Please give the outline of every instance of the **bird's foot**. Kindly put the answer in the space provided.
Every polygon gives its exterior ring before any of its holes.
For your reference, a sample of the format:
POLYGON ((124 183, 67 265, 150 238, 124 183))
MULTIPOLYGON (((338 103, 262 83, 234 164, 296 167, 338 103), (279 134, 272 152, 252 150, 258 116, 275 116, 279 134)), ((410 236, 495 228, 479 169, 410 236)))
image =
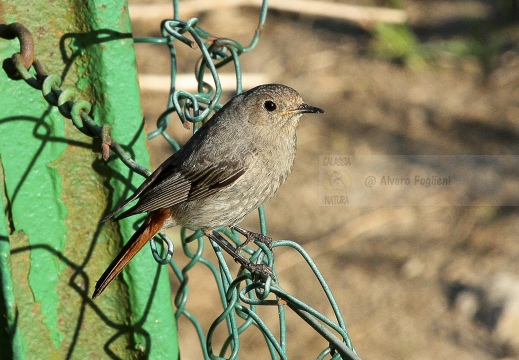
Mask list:
MULTIPOLYGON (((238 263, 245 269, 251 273, 265 279, 270 276, 274 281, 276 278, 272 269, 268 265, 264 264, 259 264, 251 262, 240 254, 238 250, 230 245, 216 230, 212 232, 205 232, 206 236, 207 236, 217 244, 225 251, 238 263)), ((259 234, 252 233, 240 228, 239 232, 243 231, 250 234, 259 235, 259 234)), ((271 239, 265 236, 261 235, 264 238, 268 239, 271 243, 271 239)), ((242 244, 243 247, 247 244, 242 244)), ((252 238, 249 242, 254 240, 252 238)))
POLYGON ((246 240, 240 245, 236 248, 236 252, 239 253, 251 242, 257 242, 255 241, 262 243, 266 245, 271 252, 273 248, 272 243, 272 239, 262 234, 258 233, 251 232, 240 227, 236 225, 231 228, 235 230, 239 233, 246 237, 246 240))
POLYGON ((247 264, 242 266, 246 269, 252 274, 260 277, 265 279, 269 277, 273 279, 275 282, 276 278, 272 269, 268 265, 264 264, 259 264, 250 262, 247 264))

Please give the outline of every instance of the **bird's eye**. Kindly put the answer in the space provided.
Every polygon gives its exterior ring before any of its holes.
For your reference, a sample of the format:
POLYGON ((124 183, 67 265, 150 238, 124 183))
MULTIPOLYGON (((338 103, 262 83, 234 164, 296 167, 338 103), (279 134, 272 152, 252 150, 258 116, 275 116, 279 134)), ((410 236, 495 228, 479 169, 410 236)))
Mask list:
POLYGON ((277 106, 273 101, 267 100, 269 101, 265 101, 264 106, 265 109, 270 112, 274 111, 277 107, 277 106))

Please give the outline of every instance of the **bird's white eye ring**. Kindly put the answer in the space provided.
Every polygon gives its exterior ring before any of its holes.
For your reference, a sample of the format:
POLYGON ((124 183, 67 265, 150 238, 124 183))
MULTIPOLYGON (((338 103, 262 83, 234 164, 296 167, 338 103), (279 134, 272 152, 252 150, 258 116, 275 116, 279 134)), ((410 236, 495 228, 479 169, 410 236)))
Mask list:
POLYGON ((271 112, 275 110, 276 110, 277 106, 273 101, 268 100, 264 102, 264 107, 267 111, 271 112))

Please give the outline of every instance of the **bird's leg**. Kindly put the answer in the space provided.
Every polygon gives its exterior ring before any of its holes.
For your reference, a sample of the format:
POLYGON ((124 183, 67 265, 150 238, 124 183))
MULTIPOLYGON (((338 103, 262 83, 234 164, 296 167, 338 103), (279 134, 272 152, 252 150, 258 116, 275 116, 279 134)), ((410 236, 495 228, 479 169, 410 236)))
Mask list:
POLYGON ((275 279, 272 269, 265 264, 257 264, 251 262, 241 255, 239 253, 236 248, 229 244, 218 232, 214 231, 210 232, 209 231, 204 234, 216 243, 233 258, 235 262, 239 263, 242 267, 248 270, 252 273, 265 277, 271 277, 275 279))
POLYGON ((237 225, 235 225, 230 228, 235 230, 239 233, 246 237, 246 240, 240 245, 236 248, 237 253, 240 253, 243 248, 253 241, 257 241, 266 245, 271 252, 273 248, 272 245, 272 239, 262 234, 258 233, 251 232, 237 225))

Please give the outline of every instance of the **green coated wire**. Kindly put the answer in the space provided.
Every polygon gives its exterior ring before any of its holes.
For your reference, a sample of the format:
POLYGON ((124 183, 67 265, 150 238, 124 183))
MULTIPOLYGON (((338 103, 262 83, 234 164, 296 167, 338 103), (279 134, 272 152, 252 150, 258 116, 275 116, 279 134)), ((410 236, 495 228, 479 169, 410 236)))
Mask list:
POLYGON ((261 234, 267 236, 266 215, 265 217, 265 214, 264 207, 262 204, 258 209, 258 213, 260 226, 261 228, 261 234))
MULTIPOLYGON (((184 313, 194 325, 197 330, 199 338, 203 340, 200 323, 184 309, 188 298, 188 272, 198 261, 209 267, 215 278, 223 308, 223 312, 211 325, 206 338, 207 353, 203 352, 206 358, 219 359, 230 351, 229 359, 237 358, 239 347, 239 335, 253 325, 259 328, 264 336, 272 358, 286 358, 286 326, 285 307, 278 304, 280 338, 279 342, 256 314, 256 307, 265 304, 265 299, 271 291, 275 292, 279 303, 279 293, 294 306, 294 310, 319 329, 321 322, 332 328, 342 336, 347 346, 353 349, 338 307, 329 288, 314 263, 296 243, 284 241, 276 242, 276 246, 292 246, 301 253, 320 282, 328 297, 338 322, 338 326, 306 305, 282 292, 279 288, 268 281, 263 290, 250 288, 254 283, 239 276, 234 282, 221 252, 217 252, 219 271, 209 262, 202 257, 203 243, 200 233, 188 236, 184 228, 181 233, 184 252, 192 259, 189 264, 181 270, 173 268, 181 285, 174 302, 177 306, 177 317, 184 313), (225 321, 228 335, 217 355, 213 348, 213 335, 225 321), (192 253, 186 244, 196 238, 199 242, 197 253, 192 253), (238 292, 238 284, 246 280, 248 291, 248 296, 238 292), (237 316, 245 321, 237 327, 237 316), (179 294, 185 291, 184 295, 179 294)), ((242 72, 239 57, 242 53, 249 52, 257 45, 267 15, 267 1, 263 1, 258 26, 249 45, 245 47, 231 39, 214 37, 208 32, 198 27, 199 19, 193 18, 184 22, 179 20, 178 11, 178 1, 174 1, 174 19, 162 22, 162 33, 165 40, 150 42, 160 44, 168 44, 171 56, 171 84, 167 109, 157 120, 157 130, 149 134, 149 139, 162 134, 177 152, 179 144, 166 132, 172 112, 176 112, 183 123, 188 121, 194 124, 193 132, 197 129, 199 123, 205 121, 211 113, 221 107, 219 101, 222 89, 217 70, 232 61, 236 77, 236 93, 242 93, 242 72), (198 83, 197 92, 192 94, 175 87, 176 67, 176 56, 175 43, 177 39, 181 43, 197 49, 201 52, 201 61, 196 65, 195 76, 198 83), (207 70, 212 77, 214 88, 204 80, 207 70)), ((264 261, 272 267, 273 263, 272 253, 260 243, 257 250, 244 249, 250 256, 250 261, 264 261)), ((261 205, 258 211, 261 233, 267 236, 267 229, 264 209, 261 205)), ((220 232, 237 245, 241 243, 237 232, 220 228, 220 232)), ((322 358, 332 354, 329 348, 320 354, 322 358)), ((217 249, 217 244, 211 244, 217 249)))
POLYGON ((134 43, 139 43, 158 44, 166 44, 168 43, 168 39, 166 38, 161 38, 147 37, 143 37, 141 38, 134 38, 134 43))
MULTIPOLYGON (((239 345, 239 338, 237 330, 237 326, 236 317, 231 306, 227 306, 232 299, 228 298, 225 289, 227 289, 229 285, 229 280, 233 278, 221 251, 216 251, 216 255, 218 260, 221 275, 221 282, 218 282, 218 288, 222 304, 224 308, 224 312, 211 324, 207 337, 206 345, 211 358, 217 359, 221 358, 222 354, 225 350, 225 346, 221 348, 220 356, 214 355, 213 351, 213 343, 212 338, 219 324, 224 320, 226 321, 229 336, 232 336, 231 353, 229 359, 236 359, 238 355, 239 345)), ((210 241, 215 249, 220 249, 212 240, 210 241)))
MULTIPOLYGON (((281 305, 280 299, 332 344, 320 353, 317 358, 325 357, 358 359, 351 343, 340 311, 327 283, 307 253, 296 243, 284 240, 274 242, 274 247, 286 246, 296 249, 303 257, 316 276, 329 300, 336 317, 337 324, 284 291, 270 279, 263 283, 252 281, 251 274, 245 274, 233 279, 221 252, 217 250, 218 268, 202 256, 204 248, 203 234, 198 231, 188 236, 186 229, 182 229, 181 236, 184 252, 192 260, 181 270, 171 258, 172 246, 168 237, 164 238, 168 244, 168 255, 164 258, 159 256, 155 242, 151 243, 154 256, 159 263, 170 262, 174 275, 180 280, 180 287, 175 297, 176 317, 185 316, 194 326, 202 346, 204 358, 221 359, 228 353, 231 360, 239 357, 240 335, 253 325, 261 330, 272 358, 286 359, 286 329, 285 306, 281 305), (216 282, 223 310, 221 315, 214 321, 206 336, 198 319, 185 308, 189 299, 189 271, 199 263, 209 268, 216 282), (277 304, 279 316, 279 341, 256 313, 258 306, 277 304), (213 347, 213 338, 216 332, 225 321, 228 335, 216 356, 213 347), (198 245, 195 252, 190 251, 188 244, 196 240, 198 245), (343 339, 336 338, 327 328, 337 332, 343 339), (267 300, 268 294, 275 294, 276 300, 267 300), (239 287, 244 281, 247 286, 240 292, 239 287), (244 320, 238 327, 238 318, 244 320)), ((183 22, 178 19, 178 1, 174 0, 174 20, 167 20, 162 23, 162 38, 141 38, 134 41, 161 45, 168 44, 171 57, 171 84, 167 107, 157 122, 157 130, 150 133, 149 138, 161 135, 178 151, 180 145, 167 132, 172 112, 176 112, 183 121, 193 123, 193 131, 197 130, 201 122, 205 121, 212 112, 220 108, 219 100, 223 89, 219 80, 217 69, 232 61, 236 75, 236 93, 242 93, 242 72, 239 57, 242 53, 251 51, 256 45, 266 17, 267 1, 263 1, 259 24, 248 48, 231 39, 217 38, 197 26, 199 21, 195 18, 183 22), (202 57, 195 74, 199 84, 197 93, 192 94, 175 87, 176 69, 176 52, 174 44, 176 40, 193 48, 199 48, 202 57), (216 88, 214 88, 204 81, 207 69, 211 75, 216 88)), ((91 109, 90 104, 81 100, 76 101, 76 91, 61 88, 61 78, 48 75, 43 83, 26 70, 15 57, 14 62, 23 78, 33 87, 42 89, 44 97, 49 103, 58 107, 63 116, 71 118, 78 130, 89 136, 97 135, 118 154, 125 164, 144 176, 149 175, 150 171, 137 165, 110 136, 110 126, 96 124, 88 115, 91 109)), ((275 262, 271 251, 263 244, 258 244, 258 250, 245 249, 252 261, 264 262, 272 268, 275 262)), ((261 233, 267 236, 267 230, 264 209, 261 205, 258 210, 261 233)), ((236 232, 224 228, 219 231, 235 244, 241 243, 236 232)), ((213 242, 213 247, 218 248, 213 242)))
POLYGON ((174 14, 173 16, 175 20, 178 20, 179 18, 179 11, 178 0, 173 0, 173 6, 174 14))
POLYGON ((264 26, 266 19, 268 7, 268 0, 263 0, 260 12, 259 21, 257 28, 253 37, 253 38, 248 46, 243 49, 244 52, 249 52, 253 50, 256 46, 259 41, 259 38, 264 26))
POLYGON ((284 240, 276 241, 275 246, 288 246, 293 248, 297 250, 303 257, 314 273, 322 287, 325 293, 329 300, 335 315, 338 322, 339 329, 347 345, 350 349, 354 350, 353 346, 350 339, 340 310, 329 287, 320 271, 318 269, 315 263, 304 249, 303 247, 296 243, 292 241, 284 240))
MULTIPOLYGON (((237 277, 233 277, 218 246, 210 240, 216 251, 218 266, 203 257, 204 245, 204 234, 199 231, 189 233, 187 229, 181 228, 182 249, 190 260, 182 269, 171 259, 172 243, 167 237, 162 238, 169 244, 167 257, 160 256, 155 243, 151 243, 154 256, 159 263, 168 262, 181 285, 174 298, 177 319, 184 316, 194 327, 202 348, 204 359, 238 359, 240 347, 240 335, 252 327, 259 328, 272 359, 287 359, 286 310, 288 306, 331 344, 317 355, 317 359, 332 358, 359 359, 352 345, 340 310, 326 281, 311 258, 300 245, 291 241, 283 240, 273 242, 273 247, 290 247, 299 252, 318 280, 334 312, 335 321, 331 320, 286 292, 270 278, 264 283, 256 281, 247 271, 237 277), (208 268, 214 278, 222 307, 222 313, 210 326, 208 333, 204 334, 203 328, 196 316, 186 309, 189 298, 189 271, 199 264, 208 268), (277 306, 279 321, 279 340, 256 313, 259 306, 277 306), (225 327, 227 335, 219 349, 214 348, 214 335, 225 327), (269 295, 274 295, 276 300, 268 299, 269 295), (340 340, 329 328, 341 336, 340 340), (190 250, 195 245, 195 251, 190 250)), ((210 115, 222 106, 219 102, 223 91, 218 74, 218 69, 232 61, 236 77, 236 93, 242 93, 242 71, 239 55, 251 51, 256 46, 265 22, 267 11, 267 0, 262 1, 258 26, 249 45, 245 47, 234 40, 215 37, 198 26, 199 20, 195 18, 180 22, 178 0, 173 0, 173 20, 166 20, 161 23, 162 37, 135 38, 135 43, 148 43, 169 46, 171 61, 171 82, 166 110, 157 119, 157 129, 148 134, 149 139, 162 135, 176 152, 180 147, 178 143, 167 131, 172 116, 175 112, 185 125, 192 124, 194 133, 210 115), (197 92, 192 93, 176 88, 177 64, 176 45, 184 44, 201 52, 201 60, 195 67, 195 77, 198 82, 197 92), (212 78, 214 87, 204 80, 208 72, 212 78)), ((91 104, 77 99, 74 91, 61 89, 61 78, 50 75, 42 83, 21 65, 19 72, 29 85, 41 89, 45 98, 49 103, 58 107, 63 116, 70 118, 78 130, 89 136, 99 136, 104 146, 108 146, 115 151, 126 165, 143 176, 148 176, 150 171, 135 163, 122 147, 110 138, 110 129, 108 125, 99 125, 89 116, 91 104)), ((258 244, 257 251, 247 247, 243 251, 250 256, 250 261, 263 263, 272 268, 276 277, 273 254, 265 244, 258 244)), ((240 246, 241 241, 237 233, 228 229, 219 229, 216 234, 226 241, 240 246)), ((264 207, 260 206, 258 211, 261 233, 266 236, 267 228, 264 207)))

